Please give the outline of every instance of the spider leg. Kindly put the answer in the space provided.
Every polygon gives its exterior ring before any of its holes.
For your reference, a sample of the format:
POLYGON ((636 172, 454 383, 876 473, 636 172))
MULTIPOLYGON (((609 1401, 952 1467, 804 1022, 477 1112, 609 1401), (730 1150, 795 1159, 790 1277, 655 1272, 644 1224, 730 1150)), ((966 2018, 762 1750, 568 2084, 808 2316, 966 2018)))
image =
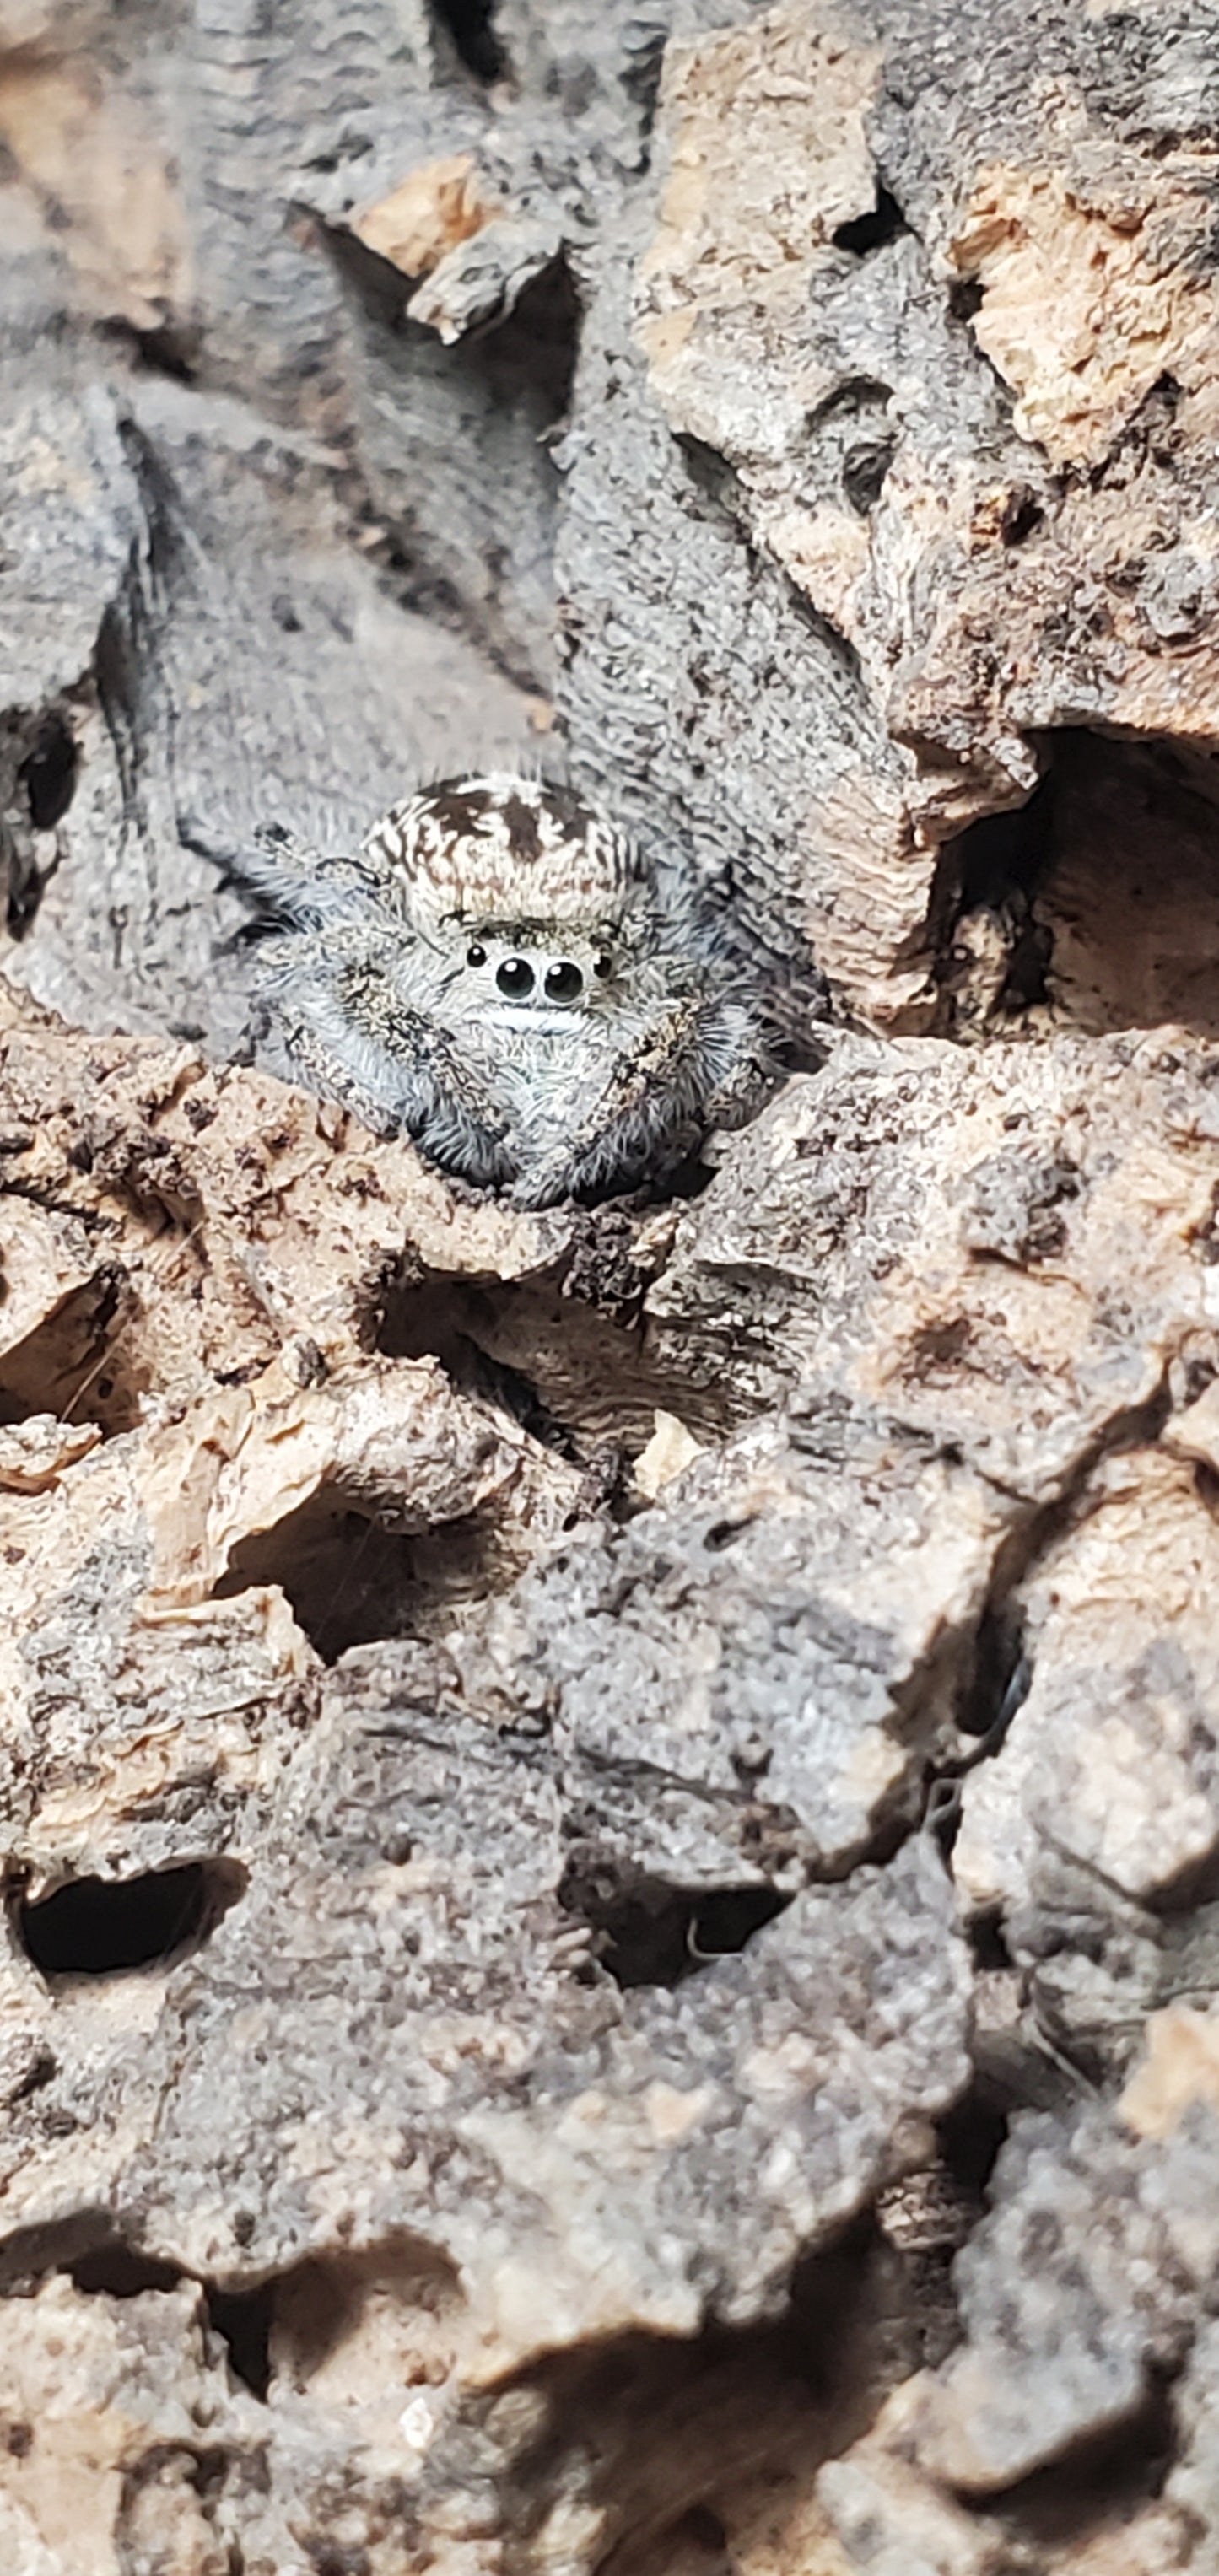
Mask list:
POLYGON ((540 1206, 619 1177, 622 1188, 633 1186, 644 1174, 663 1175, 691 1152, 712 1124, 738 1124, 760 1104, 772 1074, 753 1014, 740 1005, 690 994, 672 1003, 621 1059, 608 1085, 562 1145, 524 1171, 511 1194, 518 1205, 540 1206))
POLYGON ((482 1186, 512 1178, 519 1164, 505 1111, 453 1037, 425 1013, 406 1002, 358 946, 345 956, 342 936, 308 942, 313 955, 302 958, 300 941, 286 942, 278 994, 285 1054, 311 1085, 353 1111, 374 1132, 386 1136, 405 1133, 437 1161, 482 1186))

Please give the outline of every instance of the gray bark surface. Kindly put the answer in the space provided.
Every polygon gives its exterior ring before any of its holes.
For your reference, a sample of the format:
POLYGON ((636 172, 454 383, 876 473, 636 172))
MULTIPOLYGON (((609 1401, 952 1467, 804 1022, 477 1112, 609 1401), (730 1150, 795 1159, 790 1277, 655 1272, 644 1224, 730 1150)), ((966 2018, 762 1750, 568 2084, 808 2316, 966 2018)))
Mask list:
POLYGON ((0 1861, 0 2563, 24 2576, 864 2576, 1208 2576, 1219 2562, 1219 1661, 1219 1352, 1215 1044, 1219 1026, 1219 338, 1213 248, 1219 13, 1006 0, 965 22, 955 0, 500 0, 497 7, 0 0, 0 1861), (693 862, 774 974, 791 1075, 751 1127, 714 1141, 689 1197, 517 1212, 277 1078, 257 1013, 234 861, 268 820, 335 849, 418 783, 472 769, 540 765, 693 862))

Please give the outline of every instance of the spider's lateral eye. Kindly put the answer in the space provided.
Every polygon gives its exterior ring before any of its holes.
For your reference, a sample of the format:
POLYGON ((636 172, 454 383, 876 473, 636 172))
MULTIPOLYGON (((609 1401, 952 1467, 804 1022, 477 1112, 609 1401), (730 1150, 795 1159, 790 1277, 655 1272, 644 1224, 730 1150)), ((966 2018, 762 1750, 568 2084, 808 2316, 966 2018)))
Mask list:
POLYGON ((561 1001, 572 1001, 583 991, 584 978, 579 966, 569 960, 560 960, 549 966, 544 977, 544 989, 548 998, 561 1001))
POLYGON ((599 952, 593 959, 593 972, 601 980, 608 978, 612 970, 612 960, 607 952, 599 952))
POLYGON ((466 954, 466 964, 472 968, 478 968, 484 965, 486 961, 486 950, 479 942, 473 942, 468 946, 466 954))

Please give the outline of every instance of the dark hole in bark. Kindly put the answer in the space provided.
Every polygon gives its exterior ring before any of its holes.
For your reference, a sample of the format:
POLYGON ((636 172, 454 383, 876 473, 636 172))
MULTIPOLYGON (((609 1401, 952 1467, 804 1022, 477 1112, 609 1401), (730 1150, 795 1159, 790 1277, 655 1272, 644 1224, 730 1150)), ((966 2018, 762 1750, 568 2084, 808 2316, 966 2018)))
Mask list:
POLYGON ((867 518, 876 505, 892 462, 896 441, 891 414, 893 388, 878 378, 860 373, 844 378, 825 399, 813 405, 805 423, 811 452, 817 458, 819 473, 836 471, 844 498, 857 515, 867 518))
POLYGON ((622 1873, 587 1851, 571 1855, 558 1893, 561 1906, 587 1923, 593 1934, 593 1955, 620 1987, 661 1986, 672 1988, 722 1957, 741 1952, 753 1935, 785 1909, 791 1897, 766 1883, 703 1889, 682 1888, 642 1873, 622 1873))
POLYGON ((274 2312, 274 2284, 268 2281, 244 2292, 224 2292, 209 2288, 205 2296, 209 2322, 226 2345, 233 2374, 261 2401, 267 2398, 270 2379, 269 2341, 274 2312))
MULTIPOLYGON (((1049 1000, 1061 1021, 1090 1033, 1180 1023, 1204 1036, 1219 1036, 1219 759, 1190 746, 1071 729, 1042 739, 1047 771, 1032 797, 1019 809, 984 817, 943 848, 929 918, 948 1030, 960 1028, 971 990, 971 926, 989 914, 1003 946, 1002 988, 989 1006, 989 1020, 1049 1000)), ((1149 614, 1157 608, 1156 564, 1130 571, 1135 587, 1145 569, 1152 586, 1149 614)))
POLYGON ((540 575, 551 560, 559 478, 552 447, 568 415, 581 325, 580 296, 569 263, 557 257, 524 288, 510 310, 490 315, 450 347, 406 313, 411 287, 400 271, 339 226, 322 226, 320 237, 339 274, 384 407, 391 404, 397 382, 407 411, 422 403, 426 439, 452 451, 447 470, 456 478, 459 453, 478 457, 487 517, 478 546, 481 570, 475 575, 461 531, 466 510, 438 483, 430 511, 421 516, 395 468, 377 476, 374 510, 380 539, 372 557, 399 606, 472 630, 504 670, 532 691, 539 685, 537 624, 522 632, 503 575, 528 547, 540 575))
POLYGON ((217 1587, 218 1598, 232 1597, 252 1587, 275 1583, 283 1589, 296 1619, 323 1660, 331 1664, 351 1646, 402 1633, 405 1603, 411 1588, 412 1541, 383 1529, 374 1520, 318 1498, 309 1500, 268 1529, 243 1540, 233 1551, 224 1577, 217 1587))
POLYGON ((842 420, 857 424, 869 412, 884 411, 893 398, 893 388, 880 378, 862 372, 844 378, 825 399, 815 404, 807 417, 809 430, 823 430, 827 423, 842 420))
POLYGON ((846 454, 842 468, 843 493, 858 516, 867 517, 878 501, 893 458, 895 442, 892 438, 880 438, 872 442, 862 441, 846 454))
POLYGON ((984 290, 980 282, 975 279, 961 279, 952 283, 948 290, 948 305, 953 317, 962 322, 969 322, 981 308, 984 290))
POLYGON ((1012 490, 1003 511, 1000 531, 1003 543, 1010 547, 1018 546, 1043 523, 1045 513, 1042 501, 1030 486, 1018 486, 1012 490))
POLYGON ((1054 776, 1052 767, 1028 801, 1021 807, 985 816, 943 847, 929 911, 938 959, 938 977, 951 1027, 971 972, 971 945, 966 926, 975 917, 989 915, 1000 929, 1005 955, 1002 985, 993 1006, 994 1013, 1016 1013, 1047 1000, 1047 975, 1052 949, 1052 934, 1035 909, 1035 898, 1052 860, 1054 845, 1054 776))
POLYGON ((435 20, 448 32, 462 65, 481 83, 490 84, 503 77, 507 69, 506 55, 495 30, 493 0, 431 0, 435 20))
POLYGON ((889 190, 882 183, 878 188, 876 205, 863 215, 845 222, 836 228, 831 237, 835 246, 859 256, 864 256, 882 247, 907 229, 901 208, 889 190))
POLYGON ((979 2207, 1008 2132, 1008 2115, 981 2086, 971 2089, 943 2118, 937 2129, 945 2165, 962 2191, 978 2196, 979 2207))
POLYGON ((690 504, 696 508, 700 502, 710 503, 712 511, 699 511, 699 515, 706 516, 725 511, 736 520, 741 517, 744 505, 743 487, 734 467, 712 446, 688 432, 678 432, 677 443, 688 471, 690 504))
POLYGON ((1019 808, 982 817, 963 834, 956 845, 959 863, 962 909, 982 904, 996 907, 1016 891, 1033 894, 1050 859, 1053 845, 1053 773, 1045 778, 1030 799, 1019 808))
POLYGON ((729 1549, 749 1526, 748 1522, 719 1521, 710 1526, 704 1533, 703 1544, 706 1550, 713 1553, 723 1552, 729 1549))
POLYGON ((876 2206, 883 2233, 901 2267, 905 2290, 896 2304, 905 2311, 910 2366, 936 2367, 960 2341, 961 2325, 953 2281, 954 2261, 983 2214, 985 2187, 1006 2133, 1006 2123, 982 2085, 975 2085, 937 2126, 935 2157, 883 2190, 876 2206))
POLYGON ((141 361, 149 371, 167 376, 175 381, 190 384, 195 380, 199 350, 199 336, 167 324, 134 333, 135 340, 141 361))
MULTIPOLYGON (((10 1351, 0 1366, 0 1423, 18 1423, 51 1411, 67 1423, 96 1423, 105 1436, 132 1428, 139 1420, 143 1375, 125 1365, 123 1325, 127 1310, 128 1278, 120 1264, 102 1263, 92 1278, 73 1291, 45 1322, 10 1351)), ((6 1157, 0 1158, 0 1169, 15 1200, 22 1195, 17 1139, 14 1143, 14 1168, 5 1172, 6 1157)), ((69 1155, 75 1168, 84 1168, 81 1156, 69 1155)))
POLYGON ((1012 1962, 999 1910, 996 1906, 975 1917, 969 1927, 970 1948, 974 1963, 980 1972, 998 1972, 1010 1969, 1012 1962))
POLYGON ((66 813, 74 795, 80 754, 72 728, 58 707, 43 720, 17 775, 26 791, 28 814, 36 832, 50 832, 66 813))
POLYGON ((234 1549, 216 1595, 226 1599, 257 1585, 276 1584, 282 1588, 298 1622, 325 1663, 333 1664, 353 1646, 396 1637, 430 1634, 459 1618, 462 1604, 482 1600, 510 1578, 496 1552, 492 1518, 471 1514, 424 1532, 398 1532, 322 1493, 234 1549))
POLYGON ((144 329, 138 328, 126 321, 115 319, 99 325, 99 336, 124 351, 139 370, 185 384, 195 382, 202 335, 188 327, 167 323, 144 329))
POLYGON ((996 1735, 996 1746, 1028 1693, 1033 1673, 1025 1652, 1023 1622, 1016 1612, 1004 1608, 987 1610, 979 1623, 971 1682, 957 1721, 962 1733, 978 1738, 996 1735))
POLYGON ((245 1892, 246 1873, 229 1861, 196 1861, 122 1880, 78 1878, 38 1901, 20 1903, 15 1916, 18 1936, 29 1961, 46 1977, 99 1977, 164 1965, 202 1944, 231 1905, 245 1892))
MULTIPOLYGON (((467 385, 481 406, 487 391, 504 415, 503 436, 542 450, 569 408, 583 307, 568 263, 557 257, 525 287, 509 313, 472 331, 452 347, 442 346, 428 327, 403 320, 409 289, 400 270, 340 228, 327 228, 321 237, 341 277, 371 321, 391 336, 392 348, 381 338, 376 341, 379 362, 390 362, 405 375, 423 372, 439 389, 448 386, 459 409, 467 385)), ((389 531, 403 542, 402 568, 409 577, 416 571, 418 528, 396 529, 391 517, 389 531)))
MULTIPOLYGON (((376 2242, 359 2253, 307 2258, 246 2289, 228 2292, 208 2285, 205 2292, 209 2322, 226 2343, 232 2372, 261 2400, 267 2397, 272 2376, 271 2340, 275 2340, 274 2376, 285 2387, 303 2390, 358 2324, 370 2289, 411 2316, 426 2333, 434 2325, 443 2348, 446 2311, 463 2305, 458 2272, 438 2248, 404 2230, 376 2242)), ((241 2213, 244 2223, 233 2230, 247 2244, 255 2230, 251 2213, 241 2213)))
POLYGON ((31 749, 21 767, 19 775, 27 797, 31 821, 37 830, 51 830, 68 810, 73 798, 78 768, 78 746, 66 718, 58 709, 45 716, 31 749))
POLYGON ((522 1369, 500 1360, 481 1345, 473 1312, 469 1313, 469 1329, 461 1308, 461 1282, 425 1283, 388 1296, 377 1338, 377 1348, 392 1357, 437 1358, 457 1387, 494 1405, 543 1444, 569 1460, 578 1454, 570 1429, 548 1408, 531 1378, 522 1369))
MULTIPOLYGON (((793 2485, 855 2434, 844 2425, 844 2392, 873 2385, 879 2367, 891 2367, 893 2332, 886 2251, 869 2215, 794 2269, 787 2306, 761 2326, 727 2327, 713 2319, 693 2336, 626 2334, 603 2341, 592 2337, 541 2358, 514 2382, 540 2399, 538 2429, 503 2467, 499 2488, 506 2527, 531 2536, 513 2557, 514 2566, 541 2564, 537 2537, 550 2504, 570 2491, 572 2457, 581 2461, 582 2489, 602 2512, 598 2576, 633 2576, 633 2571, 718 2576, 751 2557, 740 2549, 741 2524, 755 2530, 759 2495, 783 2513, 793 2485)), ((782 2561, 805 2569, 811 2562, 797 2545, 782 2561)))
POLYGON ((459 1387, 509 1412, 541 1442, 567 1457, 612 1474, 611 1442, 633 1460, 654 1436, 656 1409, 676 1411, 697 1440, 721 1438, 729 1424, 731 1399, 717 1383, 698 1389, 651 1364, 636 1322, 646 1283, 602 1218, 573 1255, 562 1280, 506 1283, 435 1280, 386 1286, 375 1347, 387 1357, 437 1358, 459 1387))
POLYGON ((134 2297, 148 2291, 167 2291, 178 2287, 184 2277, 179 2267, 169 2262, 145 2254, 115 2240, 97 2247, 71 2260, 65 2267, 75 2286, 84 2293, 108 2295, 122 2299, 134 2297))
POLYGON ((3 921, 11 939, 22 940, 37 916, 49 870, 41 868, 28 832, 22 828, 22 802, 34 831, 48 831, 56 825, 72 802, 78 767, 78 747, 62 709, 48 709, 38 722, 31 743, 17 771, 17 790, 13 808, 16 831, 3 834, 6 875, 3 921))

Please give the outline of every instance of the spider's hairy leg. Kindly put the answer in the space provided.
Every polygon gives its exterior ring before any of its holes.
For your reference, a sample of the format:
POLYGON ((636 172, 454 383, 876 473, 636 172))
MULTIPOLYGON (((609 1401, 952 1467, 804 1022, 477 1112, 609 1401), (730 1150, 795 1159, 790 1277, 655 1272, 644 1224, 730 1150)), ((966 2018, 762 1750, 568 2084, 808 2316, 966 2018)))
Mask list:
POLYGON ((388 978, 369 947, 367 933, 338 930, 280 941, 264 981, 275 992, 288 1059, 311 1083, 355 1112, 373 1131, 386 1136, 406 1132, 446 1167, 483 1186, 509 1177, 516 1167, 505 1114, 453 1037, 424 1010, 410 1004, 388 978))
POLYGON ((328 855, 278 823, 259 825, 249 837, 236 841, 209 834, 192 816, 178 816, 179 838, 223 871, 224 883, 237 886, 250 901, 262 924, 309 932, 358 920, 362 908, 377 900, 382 882, 371 860, 362 852, 328 855))
POLYGON ((701 1104, 701 1122, 705 1133, 717 1129, 732 1131, 752 1118, 775 1087, 779 1068, 774 1048, 776 1032, 765 1028, 757 1012, 743 1005, 725 1002, 718 1005, 713 1036, 714 1079, 701 1104))
POLYGON ((396 1122, 388 1117, 379 1099, 363 1084, 351 1066, 332 1053, 314 1027, 304 1020, 289 1025, 284 1034, 284 1051, 293 1074, 299 1074, 310 1091, 349 1110, 376 1135, 389 1136, 395 1132, 396 1122))
POLYGON ((184 809, 175 816, 179 843, 207 861, 220 873, 221 890, 234 886, 251 899, 263 922, 303 927, 319 925, 329 900, 328 863, 317 849, 281 825, 267 824, 256 827, 252 834, 236 837, 212 829, 198 815, 184 809))
POLYGON ((543 1206, 580 1191, 599 1190, 617 1178, 623 1187, 634 1186, 645 1173, 664 1173, 692 1151, 712 1124, 738 1124, 758 1106, 774 1076, 758 1021, 746 1005, 704 993, 688 995, 670 1004, 622 1058, 600 1097, 560 1146, 523 1172, 511 1195, 519 1206, 543 1206))

